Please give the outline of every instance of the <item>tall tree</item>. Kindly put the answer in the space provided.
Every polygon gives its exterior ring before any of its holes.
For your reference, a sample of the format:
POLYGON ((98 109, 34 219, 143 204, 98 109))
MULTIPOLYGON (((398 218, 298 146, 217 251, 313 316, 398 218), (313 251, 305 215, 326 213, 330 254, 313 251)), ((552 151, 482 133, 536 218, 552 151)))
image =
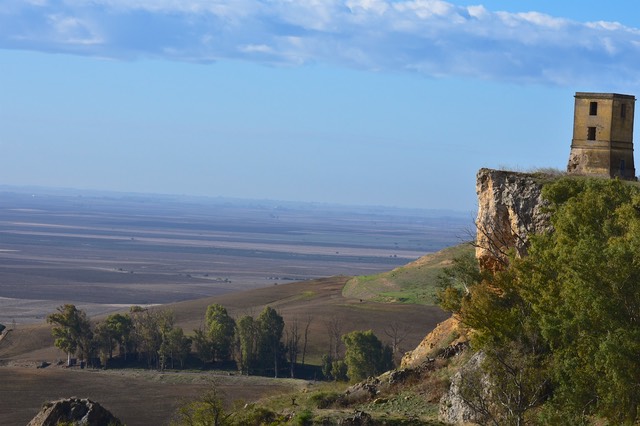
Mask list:
POLYGON ((238 366, 241 372, 246 375, 250 374, 255 366, 257 360, 258 332, 258 325, 252 316, 246 315, 237 320, 236 332, 238 349, 236 355, 238 366))
POLYGON ((137 306, 131 308, 130 313, 132 320, 134 333, 134 341, 139 356, 146 359, 148 367, 160 368, 161 364, 160 354, 161 345, 166 339, 166 335, 173 326, 174 318, 173 312, 169 310, 161 310, 147 309, 137 306))
POLYGON ((342 358, 342 348, 343 342, 342 338, 344 325, 346 323, 344 319, 336 316, 332 316, 332 317, 325 321, 325 324, 329 340, 328 354, 333 360, 342 358))
POLYGON ((172 327, 164 331, 162 342, 158 351, 160 356, 161 364, 162 369, 166 368, 167 364, 173 369, 175 366, 175 361, 179 362, 182 369, 185 362, 191 351, 191 346, 192 340, 184 335, 183 329, 180 327, 172 327))
POLYGON ((50 314, 47 318, 47 322, 54 325, 52 329, 52 334, 55 339, 55 346, 68 353, 68 363, 72 355, 77 355, 82 359, 88 359, 91 349, 91 342, 93 335, 90 322, 86 314, 83 310, 78 310, 74 304, 66 304, 57 308, 57 312, 50 314))
POLYGON ((305 363, 305 359, 307 351, 309 333, 310 329, 310 326, 313 320, 313 318, 311 315, 307 315, 304 327, 303 337, 302 352, 302 356, 301 363, 304 368, 305 363))
POLYGON ((299 352, 299 342, 301 337, 299 330, 299 323, 296 317, 291 321, 290 321, 285 329, 285 335, 287 355, 289 359, 290 373, 290 377, 293 378, 295 377, 295 368, 299 352))
POLYGON ((230 317, 226 309, 221 305, 217 304, 213 304, 208 306, 206 313, 206 323, 207 329, 214 353, 213 358, 220 361, 225 361, 230 360, 233 346, 235 329, 236 325, 234 319, 230 317))
POLYGON ((129 315, 117 314, 111 314, 103 321, 98 323, 95 328, 94 339, 96 347, 101 354, 101 358, 106 367, 106 361, 113 359, 113 349, 118 347, 125 360, 129 349, 132 329, 133 325, 129 315))
POLYGON ((202 360, 204 365, 208 362, 213 361, 214 351, 213 344, 207 332, 201 328, 194 330, 193 344, 198 357, 202 360))
POLYGON ((264 367, 271 362, 274 369, 274 377, 278 378, 279 362, 283 354, 283 346, 281 342, 284 328, 284 319, 279 315, 275 309, 267 306, 261 313, 257 319, 259 332, 258 337, 259 341, 258 348, 258 355, 261 363, 264 367))
POLYGON ((105 321, 107 327, 110 331, 114 339, 118 344, 121 355, 123 354, 125 361, 131 344, 131 335, 133 328, 133 324, 130 316, 126 314, 121 314, 117 313, 108 316, 105 321))

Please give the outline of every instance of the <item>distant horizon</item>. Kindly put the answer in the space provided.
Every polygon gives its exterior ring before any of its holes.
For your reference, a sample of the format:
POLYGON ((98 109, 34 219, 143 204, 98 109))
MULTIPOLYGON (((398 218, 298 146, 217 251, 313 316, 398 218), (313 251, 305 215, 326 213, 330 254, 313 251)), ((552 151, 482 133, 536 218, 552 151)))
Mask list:
POLYGON ((60 187, 54 187, 43 185, 12 185, 0 184, 0 193, 11 193, 25 195, 38 195, 31 192, 40 192, 50 196, 94 196, 98 197, 121 196, 136 197, 152 199, 181 199, 209 201, 236 202, 247 202, 273 204, 272 208, 278 208, 277 204, 300 206, 328 207, 354 209, 373 209, 396 210, 406 212, 417 212, 450 214, 456 217, 476 212, 470 211, 440 208, 431 208, 374 204, 350 204, 331 202, 304 200, 286 200, 266 198, 254 198, 226 196, 182 194, 172 193, 105 190, 86 188, 60 187))

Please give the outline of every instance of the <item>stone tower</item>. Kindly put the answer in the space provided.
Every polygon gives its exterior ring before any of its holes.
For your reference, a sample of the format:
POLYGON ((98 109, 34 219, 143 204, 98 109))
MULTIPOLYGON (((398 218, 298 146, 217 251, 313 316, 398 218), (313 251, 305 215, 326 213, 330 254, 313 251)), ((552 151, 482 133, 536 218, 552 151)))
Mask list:
POLYGON ((631 95, 604 93, 596 93, 576 92, 575 97, 574 122, 572 145, 567 170, 571 174, 585 175, 636 180, 633 153, 633 130, 635 97, 631 95))

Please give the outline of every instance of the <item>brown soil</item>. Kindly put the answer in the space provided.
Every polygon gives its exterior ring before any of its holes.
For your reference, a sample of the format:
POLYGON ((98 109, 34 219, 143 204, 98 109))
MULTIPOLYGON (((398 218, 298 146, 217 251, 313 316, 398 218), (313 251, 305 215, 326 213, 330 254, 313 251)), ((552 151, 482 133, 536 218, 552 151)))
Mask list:
POLYGON ((44 369, 26 367, 0 367, 0 425, 25 425, 37 414, 44 402, 74 396, 78 396, 98 402, 129 426, 166 425, 179 404, 187 400, 196 398, 212 386, 214 382, 226 397, 229 404, 234 400, 252 401, 268 394, 283 392, 306 386, 306 381, 279 380, 257 377, 216 376, 212 374, 194 373, 163 373, 152 371, 113 370, 108 371, 69 369, 52 366, 44 369))
MULTIPOLYGON (((0 357, 5 365, 0 370, 0 425, 26 424, 38 411, 43 402, 70 396, 87 397, 100 403, 129 425, 167 424, 170 416, 182 399, 198 396, 209 386, 212 375, 208 373, 161 373, 153 371, 127 370, 98 371, 60 368, 55 363, 66 356, 54 347, 49 325, 44 324, 23 326, 11 331, 0 343, 0 357), (44 369, 35 368, 43 360, 55 364, 44 369)), ((401 345, 406 350, 413 349, 430 330, 448 315, 436 307, 419 305, 382 304, 345 298, 340 293, 348 277, 333 277, 305 282, 274 285, 266 288, 162 306, 158 308, 174 310, 178 324, 188 332, 199 327, 209 304, 219 303, 227 307, 231 314, 237 317, 247 314, 258 315, 267 304, 278 310, 289 324, 296 319, 302 323, 311 316, 307 363, 319 363, 321 355, 327 352, 328 346, 327 322, 334 318, 340 319, 344 332, 372 329, 383 341, 388 340, 385 331, 390 323, 411 324, 410 332, 401 345)), ((226 391, 229 401, 238 400, 252 401, 268 393, 290 390, 308 383, 299 381, 284 381, 258 377, 223 376, 216 376, 219 387, 226 391)))

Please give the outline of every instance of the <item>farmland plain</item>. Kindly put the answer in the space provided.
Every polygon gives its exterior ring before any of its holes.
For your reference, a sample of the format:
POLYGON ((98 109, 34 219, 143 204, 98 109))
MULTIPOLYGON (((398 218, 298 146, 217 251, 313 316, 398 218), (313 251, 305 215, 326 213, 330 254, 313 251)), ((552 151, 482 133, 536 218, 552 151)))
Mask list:
POLYGON ((425 254, 461 242, 471 221, 469 215, 444 212, 234 200, 39 191, 0 191, 0 322, 13 329, 0 343, 0 424, 26 424, 44 401, 77 395, 102 402, 129 425, 165 424, 182 400, 199 395, 215 381, 229 405, 238 400, 251 401, 268 394, 316 387, 314 381, 237 376, 228 372, 161 372, 131 369, 102 371, 64 369, 56 365, 66 355, 56 348, 44 318, 62 303, 74 303, 96 319, 112 311, 125 311, 130 304, 159 305, 174 312, 177 324, 189 332, 201 325, 207 305, 220 302, 235 316, 259 313, 267 304, 279 310, 286 322, 311 320, 308 362, 317 365, 329 344, 326 328, 329 320, 339 320, 344 331, 371 329, 383 338, 390 323, 402 324, 406 334, 401 350, 410 350, 447 314, 434 306, 380 303, 342 295, 342 288, 350 276, 374 274, 402 266, 425 254), (44 369, 34 368, 45 360, 52 365, 44 369))
POLYGON ((70 191, 25 190, 19 191, 0 191, 0 323, 37 323, 62 303, 74 303, 93 315, 111 312, 132 305, 164 304, 272 285, 338 275, 367 275, 389 270, 407 263, 423 255, 460 242, 471 222, 470 215, 423 210, 407 210, 377 207, 348 207, 332 205, 109 193, 96 194, 70 191))

